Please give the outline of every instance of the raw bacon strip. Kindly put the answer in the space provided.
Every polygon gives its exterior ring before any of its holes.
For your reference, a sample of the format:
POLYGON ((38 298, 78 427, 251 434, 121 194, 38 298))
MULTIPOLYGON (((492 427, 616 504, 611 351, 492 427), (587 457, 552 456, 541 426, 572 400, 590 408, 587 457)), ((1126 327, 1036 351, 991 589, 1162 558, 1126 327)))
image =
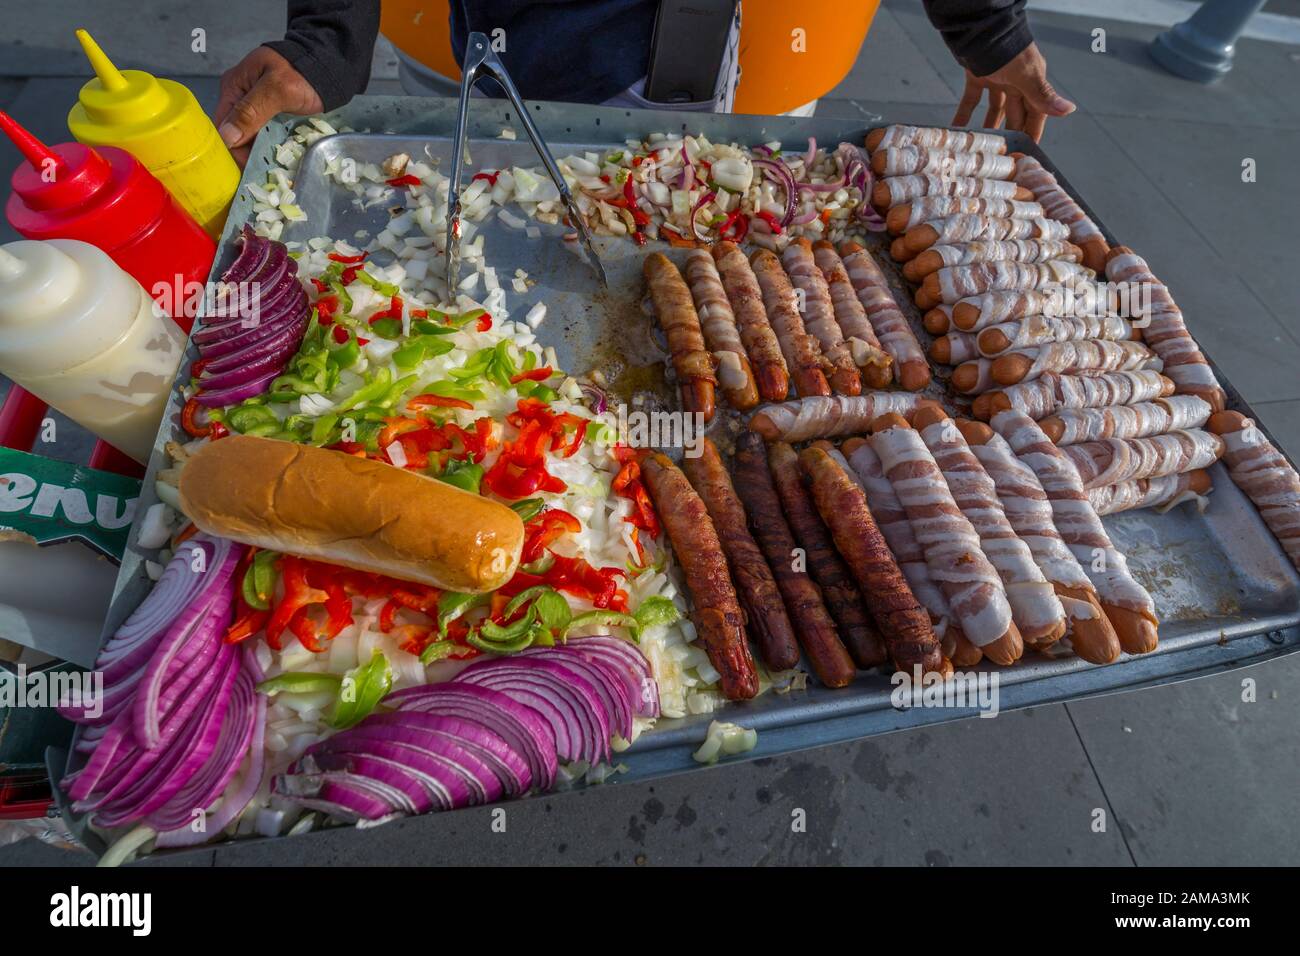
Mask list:
POLYGON ((801 397, 829 395, 831 390, 825 375, 833 369, 830 363, 822 354, 817 340, 807 332, 798 309, 795 293, 777 257, 769 250, 761 249, 752 254, 751 264, 761 290, 766 311, 797 389, 801 397))
POLYGON ((1011 351, 994 360, 993 373, 994 379, 1004 386, 1035 379, 1046 373, 1067 373, 1083 371, 1128 371, 1146 369, 1159 364, 1153 351, 1141 342, 1131 341, 1082 340, 1050 343, 1028 349, 1011 351))
POLYGON ((1079 263, 1059 260, 1037 263, 1022 263, 1010 261, 987 262, 960 266, 945 267, 925 277, 916 297, 918 306, 928 309, 942 302, 954 304, 963 299, 989 292, 1038 290, 1081 278, 1092 279, 1095 274, 1079 263))
POLYGON ((1176 383, 1178 393, 1196 394, 1208 401, 1216 412, 1224 409, 1226 397, 1204 355, 1186 327, 1182 314, 1166 287, 1155 278, 1146 262, 1126 246, 1117 246, 1111 252, 1106 264, 1106 275, 1112 282, 1143 283, 1150 287, 1151 313, 1148 323, 1143 329, 1143 338, 1162 359, 1166 375, 1176 383))
POLYGON ((1010 664, 1020 657, 1023 648, 1000 577, 982 550, 978 534, 956 504, 941 473, 920 435, 901 420, 880 419, 870 441, 908 517, 917 540, 923 549, 931 576, 944 592, 955 621, 965 638, 997 663, 1010 664))
POLYGON ((749 357, 760 397, 765 401, 783 401, 788 395, 788 370, 776 335, 768 319, 760 287, 747 258, 735 243, 719 242, 714 244, 711 251, 723 286, 736 319, 740 338, 749 357))
POLYGON ((1175 395, 1170 397, 1129 405, 1117 405, 1094 408, 1063 409, 1039 423, 1045 432, 1059 445, 1070 445, 1113 438, 1123 439, 1144 438, 1180 429, 1197 428, 1205 424, 1211 414, 1211 407, 1204 400, 1192 395, 1175 395))
POLYGON ((1030 315, 1017 322, 1008 322, 991 326, 978 333, 978 353, 987 357, 995 357, 1010 350, 1026 350, 1050 343, 1090 339, 1124 341, 1132 337, 1132 328, 1127 320, 1117 315, 1108 315, 1083 317, 1071 316, 1052 317, 1044 315, 1030 315))
POLYGON ((1014 620, 1026 644, 1037 647, 1050 645, 1065 635, 1067 617, 1053 588, 1037 565, 1028 546, 1013 529, 998 498, 994 483, 973 453, 953 421, 937 408, 930 407, 917 411, 915 425, 943 475, 954 501, 976 531, 984 554, 1000 575, 1014 620))
POLYGON ((1087 497, 1077 470, 1068 457, 1052 443, 1033 420, 1018 411, 1003 411, 993 417, 991 425, 1035 473, 1052 505, 1054 522, 1061 535, 1089 576, 1126 653, 1144 653, 1155 649, 1158 638, 1158 621, 1151 596, 1131 575, 1124 555, 1115 548, 1087 497))
POLYGON ((841 245, 839 250, 852 285, 882 346, 893 357, 895 382, 912 392, 924 388, 930 381, 929 365, 913 331, 894 299, 884 275, 868 251, 856 243, 848 242, 841 245))
POLYGON ((801 293, 802 317, 805 328, 819 343, 822 354, 830 364, 827 375, 835 391, 844 395, 858 395, 862 388, 861 378, 849 346, 837 321, 829 287, 823 275, 814 260, 810 239, 796 238, 782 252, 781 260, 793 287, 801 293))
POLYGON ((1006 139, 998 134, 894 124, 883 128, 878 128, 868 133, 865 144, 870 151, 895 147, 918 146, 930 149, 943 149, 957 151, 975 151, 1005 154, 1007 147, 1006 139))
POLYGON ((872 419, 889 412, 912 413, 921 397, 909 392, 872 391, 858 396, 832 396, 807 398, 767 406, 756 411, 749 421, 749 428, 767 439, 796 443, 808 440, 866 433, 872 419))
POLYGON ((661 253, 653 253, 644 260, 643 269, 658 320, 666 336, 673 365, 680 383, 683 405, 687 411, 702 413, 707 421, 714 413, 714 388, 717 381, 709 354, 705 349, 703 336, 689 290, 676 266, 661 253))
POLYGON ((1262 518, 1296 568, 1300 570, 1300 476, 1286 458, 1255 425, 1254 421, 1233 410, 1214 414, 1209 421, 1209 429, 1222 437, 1225 444, 1225 459, 1230 477, 1258 509, 1262 518))
POLYGON ((946 178, 973 177, 1002 180, 1008 180, 1015 172, 1016 162, 1012 157, 995 152, 957 152, 920 146, 901 146, 876 149, 871 155, 871 169, 878 176, 895 176, 916 174, 941 176, 946 178))
POLYGON ((1060 185, 1053 174, 1042 166, 1038 160, 1030 156, 1016 154, 1015 182, 1031 191, 1036 199, 1042 204, 1049 216, 1068 225, 1074 242, 1087 250, 1085 261, 1095 270, 1100 270, 1108 249, 1106 241, 1099 229, 1060 185))
POLYGON ((814 262, 824 277, 828 286, 836 321, 852 353, 854 362, 861 370, 865 384, 872 388, 883 388, 893 380, 892 358, 882 347, 852 284, 843 261, 830 242, 822 240, 813 244, 814 262))
POLYGON ((1223 450, 1223 442, 1216 435, 1201 429, 1188 429, 1142 438, 1113 438, 1067 446, 1062 450, 1076 468, 1086 490, 1129 480, 1153 478, 1206 467, 1218 460, 1223 450))
POLYGON ((987 419, 999 410, 1014 409, 1037 419, 1045 418, 1059 408, 1087 408, 1138 403, 1173 394, 1173 382, 1154 370, 1133 371, 1067 375, 1046 374, 1037 379, 1011 386, 985 395, 976 401, 974 411, 979 418, 987 419))
POLYGON ((1027 200, 1033 197, 1031 193, 1010 180, 972 177, 952 178, 934 175, 907 175, 887 177, 877 181, 872 192, 872 203, 880 208, 889 208, 924 197, 946 196, 964 198, 980 198, 1010 200, 1027 200))
POLYGON ((906 203, 899 204, 890 209, 886 217, 888 230, 895 234, 905 233, 925 223, 953 216, 977 215, 1013 219, 1028 219, 1043 218, 1047 215, 1040 204, 1009 199, 943 195, 926 195, 906 203))
POLYGON ((1087 490, 1089 500, 1100 516, 1124 511, 1153 507, 1163 512, 1189 500, 1197 502, 1198 510, 1203 512, 1208 503, 1206 496, 1212 491, 1211 479, 1204 469, 1155 478, 1131 480, 1087 490))
POLYGON ((735 316, 728 300, 712 256, 707 250, 695 249, 688 253, 685 263, 685 277, 693 298, 705 341, 717 364, 719 383, 733 407, 743 411, 755 406, 759 399, 750 364, 740 337, 735 316))

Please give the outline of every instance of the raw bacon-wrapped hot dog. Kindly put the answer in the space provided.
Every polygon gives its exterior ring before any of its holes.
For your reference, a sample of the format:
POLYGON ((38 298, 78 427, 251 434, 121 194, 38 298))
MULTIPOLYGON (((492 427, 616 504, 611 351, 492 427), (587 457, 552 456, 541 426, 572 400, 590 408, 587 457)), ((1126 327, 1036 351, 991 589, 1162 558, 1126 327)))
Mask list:
POLYGON ((974 402, 973 411, 977 418, 987 420, 999 411, 1013 409, 1037 419, 1045 418, 1059 408, 1088 408, 1139 403, 1170 395, 1175 391, 1173 382, 1154 370, 1140 370, 1093 374, 1059 375, 1051 372, 1033 380, 981 395, 974 402))
POLYGON ((714 244, 711 251, 738 327, 740 338, 748 355, 760 397, 765 401, 783 401, 788 393, 788 370, 776 335, 768 319, 760 287, 747 258, 735 243, 723 241, 714 244))
POLYGON ((973 177, 955 178, 933 175, 916 174, 901 176, 893 176, 877 180, 872 189, 871 201, 878 209, 887 209, 925 197, 943 197, 1000 199, 1027 202, 1034 199, 1031 191, 1009 180, 973 177))
POLYGON ((800 464, 809 481, 816 507, 830 529, 836 545, 857 580, 860 590, 883 637, 896 669, 911 672, 918 666, 925 672, 951 674, 951 665, 944 657, 927 613, 918 603, 873 519, 862 490, 822 448, 808 447, 800 455, 800 464))
POLYGON ((1033 420, 1018 411, 1003 411, 993 417, 991 425, 1035 473, 1052 505, 1054 522, 1061 536, 1089 575, 1124 650, 1132 654, 1148 652, 1156 648, 1158 637, 1158 620, 1150 594, 1131 576, 1124 555, 1115 548, 1085 492, 1078 471, 1068 457, 1052 443, 1033 420))
POLYGON ((1192 500, 1197 501, 1199 510, 1203 511, 1206 504, 1206 496, 1213 490, 1209 473, 1202 469, 1155 478, 1131 480, 1088 490, 1088 499, 1099 515, 1104 515, 1144 508, 1156 508, 1162 512, 1168 510, 1185 501, 1192 500))
POLYGON ((1083 371, 1133 371, 1158 366, 1158 360, 1152 350, 1141 342, 1131 341, 1082 340, 1049 343, 1028 349, 1011 351, 995 359, 992 369, 993 378, 999 385, 1007 386, 1040 377, 1046 373, 1069 373, 1083 371))
POLYGON ((908 202, 899 203, 889 210, 885 219, 889 232, 896 235, 905 233, 923 224, 953 216, 975 215, 1014 219, 1032 219, 1045 217, 1045 212, 1040 204, 1009 199, 943 195, 926 195, 908 202))
POLYGON ((1143 283, 1150 289, 1151 311, 1147 324, 1142 327, 1144 339, 1164 362, 1164 374, 1174 381, 1179 393, 1195 394, 1209 402, 1215 411, 1224 410, 1226 396, 1201 350, 1186 328, 1182 314, 1166 287, 1155 278, 1146 262, 1127 247, 1117 246, 1111 251, 1106 263, 1106 275, 1112 282, 1143 283))
POLYGON ((1015 623, 1025 643, 1033 647, 1045 647, 1061 639, 1066 631, 1066 616, 1058 597, 1038 566, 1028 546, 1013 529, 998 498, 994 484, 953 421, 936 405, 926 405, 914 414, 914 424, 938 466, 956 504, 976 531, 984 554, 1000 575, 1015 623))
POLYGON ((1094 274, 1079 263, 1059 260, 1036 263, 1022 263, 1011 261, 984 262, 971 265, 945 267, 925 277, 915 296, 916 304, 923 309, 929 309, 941 303, 955 304, 963 299, 988 292, 1036 290, 1084 278, 1092 279, 1094 274))
POLYGON ((775 581, 762 554, 750 533, 745 509, 737 496, 728 473, 712 441, 705 437, 699 457, 683 459, 682 469, 703 501, 721 544, 750 630, 757 642, 761 657, 771 670, 785 670, 796 666, 799 658, 798 644, 775 581))
POLYGON ((1185 429, 1144 438, 1111 438, 1067 446, 1061 450, 1077 468, 1085 490, 1129 480, 1153 478, 1206 467, 1218 460, 1223 450, 1223 442, 1216 435, 1201 429, 1185 429))
POLYGON ((695 607, 694 620, 705 650, 714 669, 718 671, 723 695, 732 700, 753 698, 758 690, 758 677, 746 638, 745 618, 734 589, 720 541, 703 502, 681 470, 663 454, 653 453, 642 461, 642 474, 686 579, 695 607))
POLYGON ((1079 262, 1081 258, 1081 249, 1068 241, 1052 239, 1012 239, 1008 240, 980 240, 933 246, 921 252, 903 266, 903 275, 909 282, 920 283, 928 276, 946 268, 954 268, 992 262, 1015 262, 1025 264, 1034 264, 1052 261, 1079 262))
POLYGON ((841 395, 858 395, 862 388, 861 377, 848 344, 837 321, 829 287, 814 260, 810 239, 798 238, 790 242, 782 253, 781 259, 793 287, 798 290, 804 327, 817 341, 830 367, 826 373, 834 390, 841 395))
POLYGON ((953 330, 952 315, 953 305, 940 304, 926 312, 923 317, 923 327, 933 335, 940 335, 953 330))
POLYGON ((1056 342, 1101 339, 1115 341, 1127 340, 1133 337, 1133 330, 1128 321, 1117 315, 1090 316, 1086 317, 1069 316, 1051 317, 1044 315, 1031 315, 1018 322, 1003 323, 986 328, 977 333, 977 352, 986 357, 996 357, 1009 350, 1025 350, 1056 342))
POLYGON ((673 365, 679 382, 684 408, 689 412, 699 412, 708 420, 715 414, 714 391, 717 381, 711 359, 705 348, 704 338, 688 287, 674 264, 660 253, 652 253, 644 260, 643 269, 656 315, 666 337, 673 365))
POLYGON ((985 215, 967 214, 929 221, 908 230, 903 237, 903 251, 908 258, 913 257, 932 247, 980 240, 989 241, 1027 240, 1032 239, 1062 241, 1068 239, 1069 229, 1062 224, 1046 217, 1032 218, 1001 218, 985 215))
POLYGON ((1062 538, 1054 522, 1052 505, 1033 470, 1018 458, 1006 441, 986 424, 962 420, 957 425, 971 450, 993 482, 1000 502, 1012 527, 1029 548, 1038 566, 1053 585, 1069 620, 1069 638, 1076 655, 1091 663, 1104 664, 1114 661, 1122 650, 1114 628, 1104 613, 1091 580, 1062 538))
POLYGON ((929 354, 934 361, 946 365, 954 365, 980 358, 980 354, 975 334, 952 331, 938 337, 931 343, 929 354))
POLYGON ((774 575, 802 647, 822 680, 830 686, 842 686, 852 679, 854 666, 836 632, 817 587, 805 571, 796 569, 795 556, 796 544, 783 512, 769 467, 763 441, 754 434, 745 434, 738 439, 734 460, 735 487, 745 507, 752 531, 774 575))
POLYGON ((1015 182, 1031 191, 1036 199, 1042 204, 1049 216, 1069 226, 1072 240, 1085 250, 1084 264, 1098 273, 1103 266, 1109 247, 1099 229, 1060 185, 1053 174, 1042 166, 1035 158, 1021 154, 1013 154, 1017 160, 1015 175, 1015 182))
POLYGON ((749 361, 740 337, 735 316, 728 300, 713 259, 708 250, 696 249, 688 253, 685 264, 685 275, 701 325, 704 339, 716 362, 719 383, 733 407, 744 412, 758 403, 759 397, 749 361))
POLYGON ((821 598, 838 628, 839 639, 859 668, 866 669, 880 665, 886 661, 885 645, 868 616, 850 572, 837 552, 829 531, 821 519, 800 471, 798 456, 789 444, 777 441, 768 447, 768 459, 774 483, 786 518, 798 545, 804 549, 808 571, 820 590, 821 598))
POLYGON ((749 428, 766 439, 795 443, 807 440, 865 433, 874 418, 891 411, 910 413, 921 399, 913 393, 876 391, 852 397, 846 396, 814 397, 767 406, 756 411, 750 419, 749 428))
POLYGON ((1015 171, 1015 161, 1011 156, 990 152, 959 152, 916 146, 878 148, 871 156, 871 169, 877 176, 898 176, 915 174, 944 176, 948 178, 969 177, 1008 180, 1015 171))
POLYGON ((957 329, 965 331, 977 331, 999 324, 1035 315, 1056 315, 1060 313, 1060 296, 1053 291, 1040 291, 1035 289, 988 292, 964 298, 949 307, 953 324, 957 329))
POLYGON ((1117 405, 1098 408, 1080 408, 1062 409, 1055 414, 1040 421, 1040 426, 1057 445, 1069 445, 1112 438, 1126 439, 1153 436, 1179 429, 1196 428, 1206 423, 1211 413, 1210 405, 1198 397, 1190 395, 1175 395, 1170 397, 1129 405, 1117 405))
POLYGON ((944 593, 955 622, 965 639, 996 663, 1006 665, 1016 662, 1023 652, 1023 641, 1015 623, 1000 576, 982 550, 978 534, 956 504, 940 470, 918 432, 897 414, 883 416, 874 422, 871 443, 909 519, 915 536, 924 551, 929 572, 944 593))
POLYGON ((916 146, 956 151, 977 151, 1004 154, 1007 148, 1006 139, 994 133, 988 133, 894 124, 872 130, 866 135, 865 144, 869 151, 894 147, 916 146))
POLYGON ((882 346, 894 360, 894 379, 901 387, 910 391, 917 391, 929 384, 931 377, 929 365, 916 337, 894 299, 883 274, 869 252, 857 243, 847 242, 839 247, 849 278, 882 346))
POLYGON ((775 332, 795 386, 801 397, 830 395, 831 390, 825 374, 834 369, 822 354, 817 340, 807 332, 797 305, 795 293, 777 257, 769 250, 761 249, 752 254, 750 262, 762 292, 763 300, 771 326, 775 332))
POLYGON ((882 347, 852 284, 843 261, 830 241, 821 240, 813 244, 814 261, 826 280, 833 305, 835 319, 850 349, 854 362, 861 371, 864 383, 870 388, 883 388, 893 380, 893 359, 882 347))
POLYGON ((1209 429, 1222 437, 1225 444, 1225 459, 1230 477, 1255 505, 1264 521, 1294 565, 1300 570, 1300 477, 1285 457, 1256 426, 1254 421, 1235 411, 1222 411, 1213 415, 1209 421, 1209 429))

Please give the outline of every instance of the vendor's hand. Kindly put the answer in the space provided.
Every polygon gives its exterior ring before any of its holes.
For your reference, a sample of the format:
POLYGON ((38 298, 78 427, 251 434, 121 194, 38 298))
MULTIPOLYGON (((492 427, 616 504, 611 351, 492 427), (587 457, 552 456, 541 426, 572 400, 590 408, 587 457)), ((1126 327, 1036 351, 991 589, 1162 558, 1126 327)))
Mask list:
POLYGON ((988 107, 982 126, 995 129, 1005 123, 1007 129, 1025 132, 1036 142, 1041 139, 1047 117, 1063 117, 1073 112, 1077 106, 1056 92, 1047 79, 1046 61, 1032 42, 1027 48, 998 70, 986 76, 977 77, 967 70, 965 89, 952 122, 954 126, 967 126, 984 93, 988 91, 988 107))
POLYGON ((280 54, 266 46, 259 46, 221 77, 219 101, 213 115, 221 137, 242 169, 247 160, 252 142, 261 128, 277 114, 283 112, 299 115, 315 114, 324 110, 321 98, 303 76, 280 54))

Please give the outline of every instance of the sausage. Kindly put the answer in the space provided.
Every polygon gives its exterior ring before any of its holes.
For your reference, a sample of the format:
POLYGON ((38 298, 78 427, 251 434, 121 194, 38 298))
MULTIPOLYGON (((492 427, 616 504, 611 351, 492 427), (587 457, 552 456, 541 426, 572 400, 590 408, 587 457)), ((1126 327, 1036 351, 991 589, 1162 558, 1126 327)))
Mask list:
POLYGON ((934 246, 978 240, 1006 240, 1029 239, 1064 240, 1069 238, 1069 229, 1063 224, 1043 216, 1032 218, 1004 218, 986 214, 957 214, 934 219, 909 228, 902 237, 904 251, 909 259, 934 246))
POLYGON ((1176 395, 1130 405, 1115 405, 1098 408, 1061 408, 1054 415, 1040 420, 1040 427, 1056 445, 1070 445, 1113 438, 1123 439, 1144 438, 1180 429, 1197 428, 1205 424, 1211 415, 1210 405, 1195 395, 1176 395))
POLYGON ((801 476, 798 455, 788 443, 778 442, 770 445, 768 451, 769 465, 785 516, 799 546, 804 549, 809 573, 819 588, 824 602, 837 625, 840 639, 859 668, 868 669, 884 663, 887 658, 884 643, 870 621, 857 588, 814 504, 801 476))
POLYGON ((882 346, 892 357, 894 364, 894 379, 902 387, 910 391, 917 391, 927 386, 931 378, 929 365, 911 328, 890 291, 884 275, 868 251, 856 242, 845 242, 839 248, 847 273, 857 295, 882 346))
POLYGON ((740 601, 745 610, 749 629, 755 638, 762 658, 770 669, 778 671, 790 669, 799 662, 799 649, 775 580, 750 532, 744 507, 737 496, 728 473, 713 442, 705 436, 699 457, 683 459, 682 469, 705 504, 724 551, 740 601))
POLYGON ((905 264, 902 275, 909 281, 919 284, 928 276, 942 269, 1003 261, 1012 261, 1026 264, 1053 261, 1077 263, 1083 258, 1080 248, 1065 240, 1039 239, 984 240, 983 239, 933 246, 921 252, 905 264))
POLYGON ((987 357, 996 357, 1010 350, 1024 350, 1055 342, 1076 341, 1091 339, 1122 341, 1133 339, 1136 332, 1127 320, 1117 315, 1085 316, 1062 316, 1032 315, 1015 322, 1000 323, 983 329, 975 335, 977 354, 987 357))
POLYGON ((999 411, 1013 408, 1035 419, 1045 418, 1058 408, 1088 408, 1132 404, 1172 395, 1175 387, 1173 382, 1154 370, 1062 375, 1047 373, 1040 378, 981 395, 975 402, 972 409, 976 417, 986 421, 999 411))
POLYGON ((976 151, 1002 154, 1007 151, 1007 139, 995 133, 956 130, 934 127, 923 127, 894 124, 870 130, 865 139, 865 146, 871 151, 893 147, 915 146, 956 151, 976 151))
POLYGON ((861 593, 883 637, 896 669, 910 673, 918 666, 926 673, 950 674, 952 666, 944 657, 927 613, 917 601, 869 510, 863 491, 823 449, 809 446, 799 454, 800 465, 809 481, 815 506, 829 528, 836 546, 856 579, 861 593))
POLYGON ((980 358, 975 335, 968 333, 952 331, 936 338, 931 344, 929 357, 939 364, 954 365, 980 358))
POLYGON ((947 177, 939 175, 914 174, 878 179, 872 188, 871 203, 882 210, 923 198, 946 197, 997 199, 1030 202, 1034 199, 1032 191, 1009 180, 973 177, 947 177))
POLYGON ((744 504, 755 539, 761 548, 774 575, 801 644, 819 678, 830 687, 844 686, 851 680, 856 668, 840 640, 817 587, 805 571, 795 569, 796 545, 782 509, 769 467, 763 440, 753 433, 745 433, 737 442, 734 464, 735 488, 744 504))
POLYGON ((758 693, 758 677, 746 638, 745 619, 734 589, 720 541, 703 502, 681 470, 663 454, 652 453, 642 461, 642 473, 675 554, 682 568, 695 605, 694 620, 710 662, 719 675, 723 695, 732 700, 750 699, 758 693))
POLYGON ((918 307, 927 310, 941 303, 954 304, 963 299, 989 292, 1038 290, 1079 279, 1091 280, 1095 274, 1076 262, 1055 259, 1044 262, 1024 263, 1009 261, 997 261, 945 267, 925 277, 914 297, 918 307))
POLYGON ((715 411, 714 398, 716 378, 710 356, 705 350, 702 330, 688 287, 674 264, 661 253, 652 253, 644 260, 643 269, 658 320, 665 333, 673 365, 680 383, 683 405, 688 412, 703 414, 705 420, 711 419, 715 411))
POLYGON ((1223 442, 1218 436, 1201 429, 1178 429, 1165 434, 1130 439, 1114 438, 1071 445, 1063 449, 1064 454, 1075 466, 1086 490, 1129 480, 1157 478, 1212 465, 1223 454, 1223 442))
POLYGON ((924 329, 932 335, 940 335, 946 333, 954 328, 953 317, 954 305, 939 304, 925 313, 922 320, 924 329))
POLYGON ((768 319, 760 287, 747 258, 735 243, 723 241, 713 244, 711 251, 723 286, 735 317, 741 340, 748 355, 761 400, 771 402, 784 400, 788 393, 788 370, 776 335, 768 319))
POLYGON ((1014 152, 1013 157, 1017 160, 1014 177, 1016 183, 1030 191, 1035 199, 1043 206, 1048 216, 1064 223, 1070 228, 1071 240, 1084 249, 1084 264, 1094 271, 1100 271, 1108 251, 1108 244, 1099 229, 1060 185, 1053 174, 1042 166, 1035 158, 1014 152))
POLYGON ((834 316, 851 351, 854 362, 861 371, 864 384, 870 388, 884 388, 893 380, 893 359, 880 343, 846 270, 844 263, 832 243, 824 239, 813 244, 814 261, 827 283, 833 306, 834 316))
POLYGON ((840 395, 859 395, 862 388, 861 377, 849 346, 838 323, 828 284, 814 261, 810 239, 796 238, 787 245, 780 258, 798 297, 805 329, 816 339, 829 366, 826 373, 834 390, 840 395))
POLYGON ((993 361, 991 373, 993 379, 998 385, 1007 386, 1034 379, 1047 372, 1070 373, 1085 371, 1133 371, 1149 368, 1156 363, 1156 356, 1144 343, 1133 341, 1084 340, 1055 342, 1004 354, 993 361))
POLYGON ((1202 512, 1207 504, 1206 497, 1214 488, 1208 471, 1197 469, 1157 478, 1129 480, 1088 490, 1088 499, 1100 516, 1144 508, 1156 508, 1162 513, 1187 500, 1196 500, 1202 512))
POLYGON ((877 391, 855 396, 830 396, 806 398, 764 407, 755 412, 749 421, 749 429, 769 440, 781 440, 794 443, 806 440, 864 433, 872 420, 888 411, 910 413, 921 400, 918 395, 905 392, 877 391))
POLYGON ((959 215, 980 215, 997 218, 1024 219, 1044 218, 1046 214, 1042 206, 1035 201, 1023 202, 1016 199, 935 194, 893 204, 886 216, 886 227, 892 235, 901 235, 923 224, 959 215))
POLYGON ((745 411, 758 404, 759 396, 749 361, 737 327, 737 322, 711 254, 702 248, 688 252, 685 262, 685 275, 697 312, 706 344, 716 360, 719 383, 734 408, 745 411))
POLYGON ((1268 439, 1252 420, 1235 411, 1220 411, 1211 416, 1208 423, 1209 430, 1222 437, 1225 444, 1225 460, 1230 478, 1255 505, 1266 525, 1277 539, 1293 564, 1300 570, 1300 476, 1282 453, 1268 439))
POLYGON ((969 177, 1004 180, 1010 179, 1017 165, 1012 157, 996 152, 960 152, 913 145, 881 148, 873 152, 871 158, 871 169, 877 176, 936 175, 950 178, 969 177))
POLYGON ((1063 298, 1054 291, 1050 292, 1034 289, 988 291, 961 299, 950 306, 952 323, 959 329, 965 331, 978 331, 987 327, 1033 315, 1060 315, 1063 311, 1063 298))
POLYGON ((822 354, 816 338, 808 334, 798 310, 794 291, 776 256, 768 250, 760 249, 752 254, 750 262, 761 290, 768 318, 780 344, 781 350, 800 396, 829 395, 831 390, 825 374, 833 368, 822 354))

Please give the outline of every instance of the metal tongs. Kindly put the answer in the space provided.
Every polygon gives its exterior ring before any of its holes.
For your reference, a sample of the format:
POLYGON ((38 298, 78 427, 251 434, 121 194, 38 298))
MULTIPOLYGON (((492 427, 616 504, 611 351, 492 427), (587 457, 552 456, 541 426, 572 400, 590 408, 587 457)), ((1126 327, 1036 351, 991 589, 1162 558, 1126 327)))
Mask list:
POLYGON ((465 55, 454 141, 452 167, 449 173, 446 250, 446 278, 449 296, 454 296, 459 283, 460 185, 463 166, 470 96, 472 87, 481 76, 486 75, 501 85, 567 208, 570 223, 577 232, 585 250, 587 258, 606 288, 609 284, 604 268, 592 245, 589 233, 568 186, 544 140, 533 122, 527 109, 496 52, 491 49, 488 38, 480 32, 470 32, 465 55))

